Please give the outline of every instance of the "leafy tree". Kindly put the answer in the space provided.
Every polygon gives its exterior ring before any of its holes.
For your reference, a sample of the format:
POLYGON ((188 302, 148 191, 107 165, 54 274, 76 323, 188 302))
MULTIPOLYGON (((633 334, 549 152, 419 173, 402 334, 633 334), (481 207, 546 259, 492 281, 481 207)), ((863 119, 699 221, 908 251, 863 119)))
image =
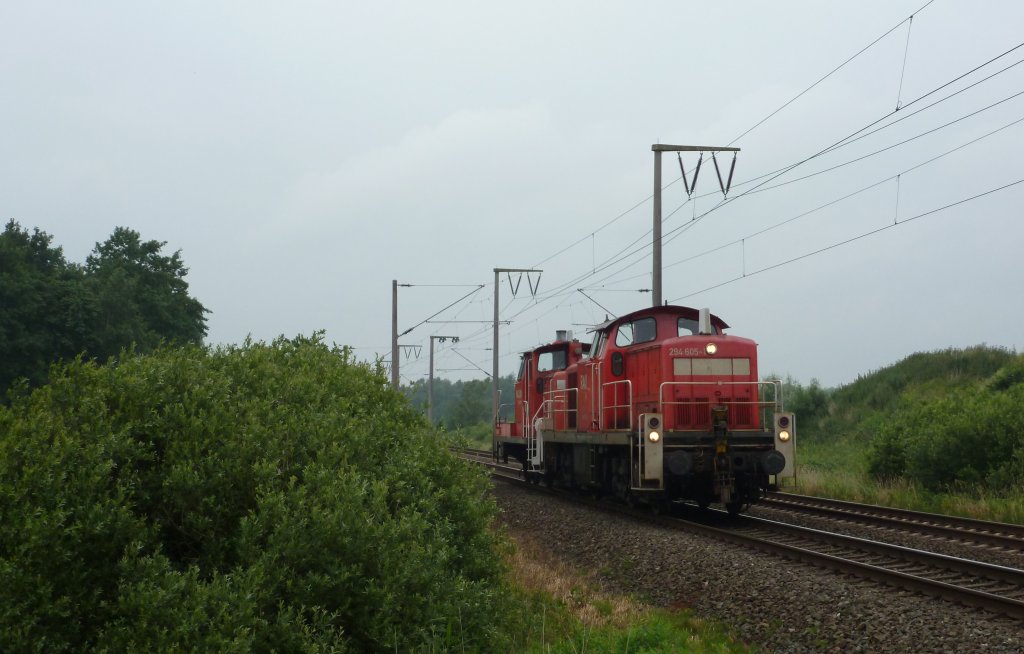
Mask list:
POLYGON ((103 358, 114 355, 124 346, 134 343, 139 352, 152 350, 163 340, 180 343, 200 343, 206 334, 205 315, 207 311, 199 301, 189 296, 185 277, 188 271, 183 264, 179 250, 168 256, 160 254, 166 243, 153 240, 142 241, 139 232, 119 226, 106 242, 96 244, 85 265, 88 286, 96 302, 98 320, 94 327, 89 348, 90 354, 103 358))
POLYGON ((472 380, 461 384, 461 392, 445 421, 446 426, 451 429, 473 425, 481 422, 489 423, 488 417, 492 409, 492 386, 489 380, 472 380))
POLYGON ((5 389, 17 378, 25 378, 34 386, 44 381, 49 364, 59 358, 72 358, 80 351, 87 336, 87 326, 94 314, 94 307, 82 284, 83 274, 80 268, 66 261, 61 248, 52 246, 52 237, 36 228, 31 234, 11 219, 0 236, 0 368, 0 389, 5 389))
POLYGON ((798 432, 802 438, 809 438, 814 439, 820 432, 820 424, 830 413, 832 409, 831 396, 832 390, 823 389, 817 379, 812 379, 809 385, 805 387, 787 375, 783 382, 783 395, 786 409, 796 413, 798 423, 798 432))
POLYGON ((0 386, 0 392, 21 377, 33 388, 44 382, 51 364, 62 359, 69 360, 81 353, 102 359, 117 355, 121 349, 133 345, 138 352, 150 351, 163 341, 181 343, 200 343, 206 332, 206 309, 187 293, 186 271, 178 251, 169 256, 160 254, 165 242, 142 241, 138 233, 119 226, 107 241, 97 245, 84 266, 66 261, 62 249, 52 245, 53 237, 37 228, 30 233, 11 219, 0 236, 0 386))
MULTIPOLYGON (((457 381, 435 378, 433 393, 433 417, 435 422, 452 430, 468 428, 483 424, 489 428, 492 405, 492 388, 490 379, 480 380, 457 381)), ((419 380, 401 388, 413 405, 421 408, 425 413, 427 402, 427 380, 419 380)), ((515 377, 510 374, 499 379, 499 391, 503 402, 514 396, 515 377)))

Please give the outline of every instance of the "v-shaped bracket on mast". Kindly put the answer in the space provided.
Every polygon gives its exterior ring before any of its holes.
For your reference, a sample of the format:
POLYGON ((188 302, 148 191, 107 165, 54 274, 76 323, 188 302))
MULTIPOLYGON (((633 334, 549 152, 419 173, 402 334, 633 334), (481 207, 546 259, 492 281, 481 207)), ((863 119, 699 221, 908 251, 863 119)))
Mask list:
POLYGON ((701 151, 695 170, 692 185, 688 180, 681 157, 681 153, 677 152, 677 156, 684 184, 688 197, 692 196, 696 189, 696 185, 702 163, 703 153, 701 151))
POLYGON ((511 272, 506 272, 510 288, 510 291, 513 297, 516 297, 522 278, 522 273, 520 272, 514 286, 511 277, 511 272))
POLYGON ((722 178, 717 159, 714 152, 712 152, 712 157, 716 172, 717 177, 724 197, 726 197, 730 189, 736 164, 736 160, 737 156, 735 151, 728 175, 727 182, 723 184, 722 178))
POLYGON ((529 272, 526 273, 529 286, 530 285, 531 297, 536 297, 539 287, 542 271, 538 271, 536 283, 534 283, 531 277, 529 272))

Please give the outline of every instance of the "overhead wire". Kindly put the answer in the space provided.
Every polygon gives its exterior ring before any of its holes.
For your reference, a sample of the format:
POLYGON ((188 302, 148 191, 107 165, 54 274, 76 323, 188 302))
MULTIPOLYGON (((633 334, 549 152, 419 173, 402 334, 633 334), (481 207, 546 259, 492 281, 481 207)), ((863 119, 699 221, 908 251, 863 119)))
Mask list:
POLYGON ((750 194, 765 192, 808 179, 861 161, 901 146, 968 119, 1020 96, 1024 95, 1024 91, 1019 91, 981 109, 959 117, 942 125, 925 131, 907 139, 844 162, 816 172, 771 186, 752 190, 750 194))
POLYGON ((900 101, 906 69, 906 64, 909 51, 909 47, 912 28, 914 15, 910 15, 909 21, 902 68, 897 96, 896 109, 900 110, 900 101))
MULTIPOLYGON (((725 205, 742 197, 756 193, 767 183, 796 168, 796 167, 828 152, 837 149, 836 146, 851 138, 849 136, 837 142, 828 148, 824 149, 813 155, 782 170, 768 179, 751 189, 745 191, 739 195, 724 199, 713 207, 685 225, 673 229, 663 234, 663 245, 668 243, 677 238, 682 228, 689 229, 696 222, 704 218, 711 213, 725 205)), ((1024 92, 1020 92, 1006 98, 975 112, 959 118, 936 129, 947 127, 980 112, 1014 98, 1020 95, 1024 92)), ((991 63, 1021 47, 1024 46, 1024 41, 1022 43, 987 61, 984 65, 973 68, 972 71, 976 71, 985 65, 991 63)), ((946 97, 922 109, 930 108, 958 94, 959 92, 946 96, 946 97)), ((904 108, 913 104, 920 100, 933 94, 934 90, 923 95, 904 106, 904 108)), ((1018 64, 1013 64, 996 73, 998 74, 1004 72, 1018 64)), ((950 84, 945 83, 936 88, 944 88, 950 84)), ((768 188, 777 188, 786 185, 785 183, 768 188)), ((855 132, 851 136, 855 135, 867 128, 863 128, 855 132)), ((867 127, 875 125, 880 121, 876 120, 867 127)), ((960 75, 955 79, 963 79, 964 75, 960 75)), ((890 116, 896 112, 892 112, 887 116, 890 116)), ((971 87, 976 86, 977 83, 971 85, 971 87)))
MULTIPOLYGON (((1018 124, 1024 122, 1024 116, 998 128, 939 154, 894 174, 862 187, 852 192, 803 212, 789 218, 726 243, 666 265, 666 269, 712 254, 736 245, 742 242, 774 230, 826 208, 827 208, 894 180, 898 180, 902 176, 936 161, 1018 124)), ((620 281, 630 281, 638 276, 634 276, 620 281)))
POLYGON ((785 103, 728 143, 728 147, 767 121, 801 97, 827 79, 896 30, 902 25, 933 3, 935 0, 930 0, 908 17, 902 20, 850 57, 785 103))
POLYGON ((478 285, 475 289, 446 306, 437 312, 401 333, 399 336, 403 336, 409 333, 418 327, 426 323, 430 320, 439 315, 456 304, 478 292, 484 285, 478 285))
MULTIPOLYGON (((901 171, 898 173, 872 183, 840 197, 827 202, 807 211, 803 212, 781 222, 756 231, 734 240, 673 262, 663 266, 667 269, 689 262, 734 246, 742 242, 773 230, 825 208, 829 207, 893 180, 967 147, 1007 129, 1024 121, 1024 116, 1004 125, 901 171)), ((625 283, 647 275, 647 272, 618 280, 619 283, 625 283)), ((614 289, 602 289, 609 292, 614 289)))
POLYGON ((772 265, 714 285, 673 299, 672 302, 680 300, 728 285, 737 281, 793 263, 842 246, 905 224, 998 192, 1002 191, 1020 184, 1024 183, 1024 178, 1004 185, 910 217, 861 234, 856 236, 772 265))

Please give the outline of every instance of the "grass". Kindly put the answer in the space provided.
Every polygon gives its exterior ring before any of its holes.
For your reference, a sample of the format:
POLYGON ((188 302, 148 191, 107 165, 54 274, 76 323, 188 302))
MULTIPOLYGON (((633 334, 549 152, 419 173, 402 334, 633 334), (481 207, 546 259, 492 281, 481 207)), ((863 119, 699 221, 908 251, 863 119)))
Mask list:
POLYGON ((902 478, 880 481, 868 474, 864 447, 850 439, 842 439, 828 444, 815 441, 800 444, 796 486, 785 488, 804 494, 886 506, 1001 522, 1024 524, 1024 489, 1001 494, 979 487, 964 487, 948 492, 932 492, 915 483, 902 478))
POLYGON ((735 640, 720 625, 695 617, 686 610, 671 610, 652 607, 634 598, 606 593, 592 580, 550 554, 546 549, 524 538, 520 540, 510 562, 514 585, 521 594, 526 608, 520 639, 515 644, 515 650, 532 654, 574 654, 607 652, 649 654, 688 652, 699 653, 750 652, 749 648, 735 640))

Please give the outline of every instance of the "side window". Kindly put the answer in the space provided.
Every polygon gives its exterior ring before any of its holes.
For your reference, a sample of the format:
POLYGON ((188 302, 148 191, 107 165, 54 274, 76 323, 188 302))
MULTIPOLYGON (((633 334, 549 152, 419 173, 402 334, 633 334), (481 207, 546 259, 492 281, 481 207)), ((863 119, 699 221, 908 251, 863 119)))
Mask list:
POLYGON ((616 338, 616 346, 621 347, 652 341, 656 339, 656 321, 654 317, 650 317, 623 324, 618 327, 616 338))
POLYGON ((634 322, 634 343, 640 343, 649 342, 655 340, 657 335, 656 328, 656 319, 653 317, 648 317, 634 322))
POLYGON ((525 356, 521 358, 521 362, 516 380, 520 382, 523 378, 527 360, 525 356))
POLYGON ((564 370, 567 366, 568 358, 566 349, 563 349, 552 352, 552 368, 555 370, 564 370))
POLYGON ((553 351, 543 352, 538 355, 537 366, 538 372, 544 372, 554 370, 564 370, 567 366, 567 353, 565 349, 560 349, 553 351))

